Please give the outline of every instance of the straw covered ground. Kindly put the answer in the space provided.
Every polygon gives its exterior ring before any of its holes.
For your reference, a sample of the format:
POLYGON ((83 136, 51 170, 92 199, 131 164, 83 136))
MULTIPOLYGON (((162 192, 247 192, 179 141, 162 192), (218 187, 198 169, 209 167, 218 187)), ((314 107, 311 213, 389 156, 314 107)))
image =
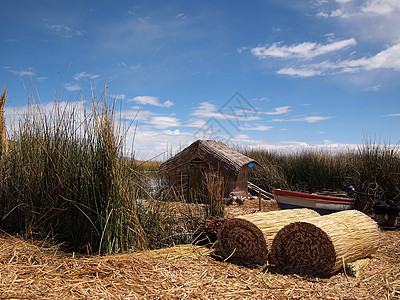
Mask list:
POLYGON ((152 251, 106 256, 78 257, 62 252, 59 248, 37 243, 30 243, 5 234, 0 234, 0 299, 7 299, 173 299, 297 299, 379 299, 400 298, 400 232, 384 232, 379 249, 357 278, 352 277, 342 272, 337 273, 329 278, 303 277, 296 275, 283 275, 272 272, 265 267, 248 268, 216 260, 211 257, 209 249, 191 245, 177 246, 172 248, 152 251))

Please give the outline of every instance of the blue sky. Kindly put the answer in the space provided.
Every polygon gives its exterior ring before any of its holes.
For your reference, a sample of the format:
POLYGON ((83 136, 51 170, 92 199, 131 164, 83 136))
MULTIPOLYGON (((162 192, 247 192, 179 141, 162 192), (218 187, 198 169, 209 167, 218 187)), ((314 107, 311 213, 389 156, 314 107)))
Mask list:
POLYGON ((61 102, 69 102, 81 108, 84 99, 89 102, 92 93, 99 99, 106 85, 108 99, 116 99, 121 124, 127 124, 134 119, 134 125, 127 131, 128 147, 134 142, 133 150, 138 158, 165 158, 165 151, 176 151, 198 138, 211 138, 221 140, 229 144, 268 149, 299 149, 307 147, 329 149, 355 147, 371 137, 377 143, 397 145, 400 140, 398 129, 400 120, 400 0, 329 0, 199 1, 114 1, 2 0, 0 15, 0 79, 9 91, 5 114, 9 125, 26 109, 28 97, 51 109, 56 90, 61 102))

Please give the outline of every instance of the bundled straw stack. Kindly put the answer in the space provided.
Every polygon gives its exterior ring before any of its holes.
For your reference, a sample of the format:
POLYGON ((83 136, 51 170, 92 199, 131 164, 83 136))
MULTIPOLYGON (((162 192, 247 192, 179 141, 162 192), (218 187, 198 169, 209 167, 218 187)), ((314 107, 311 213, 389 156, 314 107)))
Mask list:
POLYGON ((305 220, 311 218, 318 217, 321 215, 314 210, 303 208, 305 209, 293 209, 281 210, 266 212, 259 212, 251 214, 239 216, 238 218, 244 219, 250 221, 259 228, 262 232, 266 241, 269 250, 270 249, 274 238, 277 233, 285 226, 293 222, 305 220))
POLYGON ((315 217, 320 215, 316 212, 308 209, 293 209, 291 210, 283 210, 268 212, 262 212, 241 216, 237 218, 229 219, 225 221, 217 235, 217 241, 215 246, 217 255, 232 262, 247 264, 265 264, 268 256, 268 249, 271 247, 272 241, 279 230, 286 225, 293 222, 315 217))
POLYGON ((215 254, 225 259, 229 259, 230 262, 241 264, 257 264, 261 265, 266 264, 268 252, 267 245, 263 234, 259 228, 251 222, 240 218, 233 218, 225 221, 218 233, 218 238, 215 247, 215 254))
POLYGON ((199 246, 206 245, 210 246, 217 241, 217 236, 220 229, 226 220, 225 218, 213 216, 200 223, 199 227, 196 230, 193 235, 193 239, 192 244, 195 244, 199 246))
POLYGON ((377 249, 379 245, 380 233, 378 226, 370 217, 358 211, 352 210, 348 210, 332 214, 318 217, 299 222, 292 223, 284 227, 277 233, 273 242, 270 254, 270 263, 274 264, 284 272, 326 276, 335 273, 347 263, 366 257, 374 253, 377 249))

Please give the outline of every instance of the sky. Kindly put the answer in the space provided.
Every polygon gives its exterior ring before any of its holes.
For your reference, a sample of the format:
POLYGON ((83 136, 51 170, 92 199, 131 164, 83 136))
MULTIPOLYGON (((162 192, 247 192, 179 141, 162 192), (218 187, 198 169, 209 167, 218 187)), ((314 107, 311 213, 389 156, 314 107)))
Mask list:
POLYGON ((137 158, 163 160, 198 139, 216 139, 233 146, 284 151, 303 149, 352 149, 369 141, 376 144, 399 145, 400 104, 400 0, 321 0, 175 1, 35 0, 1 0, 0 21, 0 79, 8 91, 5 113, 8 128, 15 127, 15 122, 27 109, 28 102, 40 104, 50 112, 56 98, 63 105, 73 105, 79 113, 94 97, 97 101, 106 95, 108 101, 115 101, 117 121, 124 130, 127 150, 137 158))

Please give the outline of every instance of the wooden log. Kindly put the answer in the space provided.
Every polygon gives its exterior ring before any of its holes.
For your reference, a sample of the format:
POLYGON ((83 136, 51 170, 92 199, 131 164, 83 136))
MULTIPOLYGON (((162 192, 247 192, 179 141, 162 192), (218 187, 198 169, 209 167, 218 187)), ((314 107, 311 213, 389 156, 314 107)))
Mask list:
POLYGON ((275 265, 284 272, 323 276, 328 276, 340 270, 345 264, 371 255, 377 250, 381 236, 378 226, 374 220, 361 212, 353 210, 347 210, 306 220, 307 221, 295 222, 285 226, 275 236, 269 256, 270 263, 275 265))

